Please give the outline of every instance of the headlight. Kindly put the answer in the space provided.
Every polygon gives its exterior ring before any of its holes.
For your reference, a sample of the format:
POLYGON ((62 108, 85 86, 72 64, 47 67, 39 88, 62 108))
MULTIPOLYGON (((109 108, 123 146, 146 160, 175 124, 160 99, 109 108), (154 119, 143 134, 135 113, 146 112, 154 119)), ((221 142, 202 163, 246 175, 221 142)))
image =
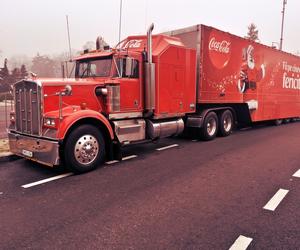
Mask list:
POLYGON ((10 113, 10 122, 14 123, 15 121, 15 114, 14 113, 10 113))
POLYGON ((53 118, 44 118, 44 120, 43 125, 49 127, 55 127, 56 125, 55 119, 53 118))

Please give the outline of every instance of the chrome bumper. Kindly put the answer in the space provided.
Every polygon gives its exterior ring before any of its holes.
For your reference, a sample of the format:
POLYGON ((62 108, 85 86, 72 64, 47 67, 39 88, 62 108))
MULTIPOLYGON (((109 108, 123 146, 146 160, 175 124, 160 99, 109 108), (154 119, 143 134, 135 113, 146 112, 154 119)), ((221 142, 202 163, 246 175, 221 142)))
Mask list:
POLYGON ((58 141, 54 141, 43 139, 28 136, 10 132, 8 134, 10 150, 13 153, 22 157, 50 166, 59 165, 59 145, 58 141))

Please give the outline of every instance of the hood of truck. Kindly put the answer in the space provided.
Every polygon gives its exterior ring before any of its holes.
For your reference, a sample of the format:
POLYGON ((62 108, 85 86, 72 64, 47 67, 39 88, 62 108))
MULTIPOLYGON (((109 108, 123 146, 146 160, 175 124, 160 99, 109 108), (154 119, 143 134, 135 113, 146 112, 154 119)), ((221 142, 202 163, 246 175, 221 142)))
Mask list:
POLYGON ((70 78, 38 78, 36 81, 40 83, 41 85, 46 87, 49 86, 53 86, 78 85, 85 85, 106 84, 104 83, 108 80, 106 79, 94 79, 86 78, 88 79, 70 78))
POLYGON ((79 106, 99 112, 101 112, 105 109, 102 97, 97 97, 94 90, 98 87, 103 87, 107 84, 118 84, 118 81, 109 78, 89 79, 62 78, 52 79, 44 78, 34 80, 42 87, 42 97, 43 109, 45 116, 49 112, 59 110, 59 96, 56 94, 64 90, 67 85, 70 85, 72 89, 72 94, 69 96, 62 96, 62 108, 70 106, 79 106))

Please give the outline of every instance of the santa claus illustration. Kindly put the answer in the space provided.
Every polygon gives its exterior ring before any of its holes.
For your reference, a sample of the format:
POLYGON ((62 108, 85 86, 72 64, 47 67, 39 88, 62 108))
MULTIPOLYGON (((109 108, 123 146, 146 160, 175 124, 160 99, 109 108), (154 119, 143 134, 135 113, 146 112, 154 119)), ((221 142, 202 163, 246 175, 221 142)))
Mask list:
POLYGON ((240 74, 240 78, 238 82, 238 88, 241 93, 245 92, 249 89, 255 90, 257 86, 257 83, 261 81, 265 76, 265 68, 264 64, 259 65, 261 66, 256 66, 255 60, 254 57, 254 47, 251 45, 247 46, 249 47, 243 49, 243 60, 241 69, 240 74))

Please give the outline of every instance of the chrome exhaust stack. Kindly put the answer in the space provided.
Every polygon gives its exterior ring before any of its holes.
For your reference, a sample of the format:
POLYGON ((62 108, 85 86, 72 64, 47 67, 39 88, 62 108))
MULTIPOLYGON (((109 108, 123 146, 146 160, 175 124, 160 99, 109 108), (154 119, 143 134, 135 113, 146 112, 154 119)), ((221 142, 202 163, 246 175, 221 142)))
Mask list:
POLYGON ((147 48, 148 52, 147 50, 148 54, 147 59, 148 59, 148 63, 152 63, 152 32, 154 28, 154 24, 152 23, 149 27, 147 31, 147 48))
POLYGON ((147 111, 146 115, 150 117, 153 113, 155 108, 155 65, 152 61, 152 32, 154 28, 154 24, 152 23, 149 27, 147 31, 147 61, 145 64, 145 108, 147 111))

